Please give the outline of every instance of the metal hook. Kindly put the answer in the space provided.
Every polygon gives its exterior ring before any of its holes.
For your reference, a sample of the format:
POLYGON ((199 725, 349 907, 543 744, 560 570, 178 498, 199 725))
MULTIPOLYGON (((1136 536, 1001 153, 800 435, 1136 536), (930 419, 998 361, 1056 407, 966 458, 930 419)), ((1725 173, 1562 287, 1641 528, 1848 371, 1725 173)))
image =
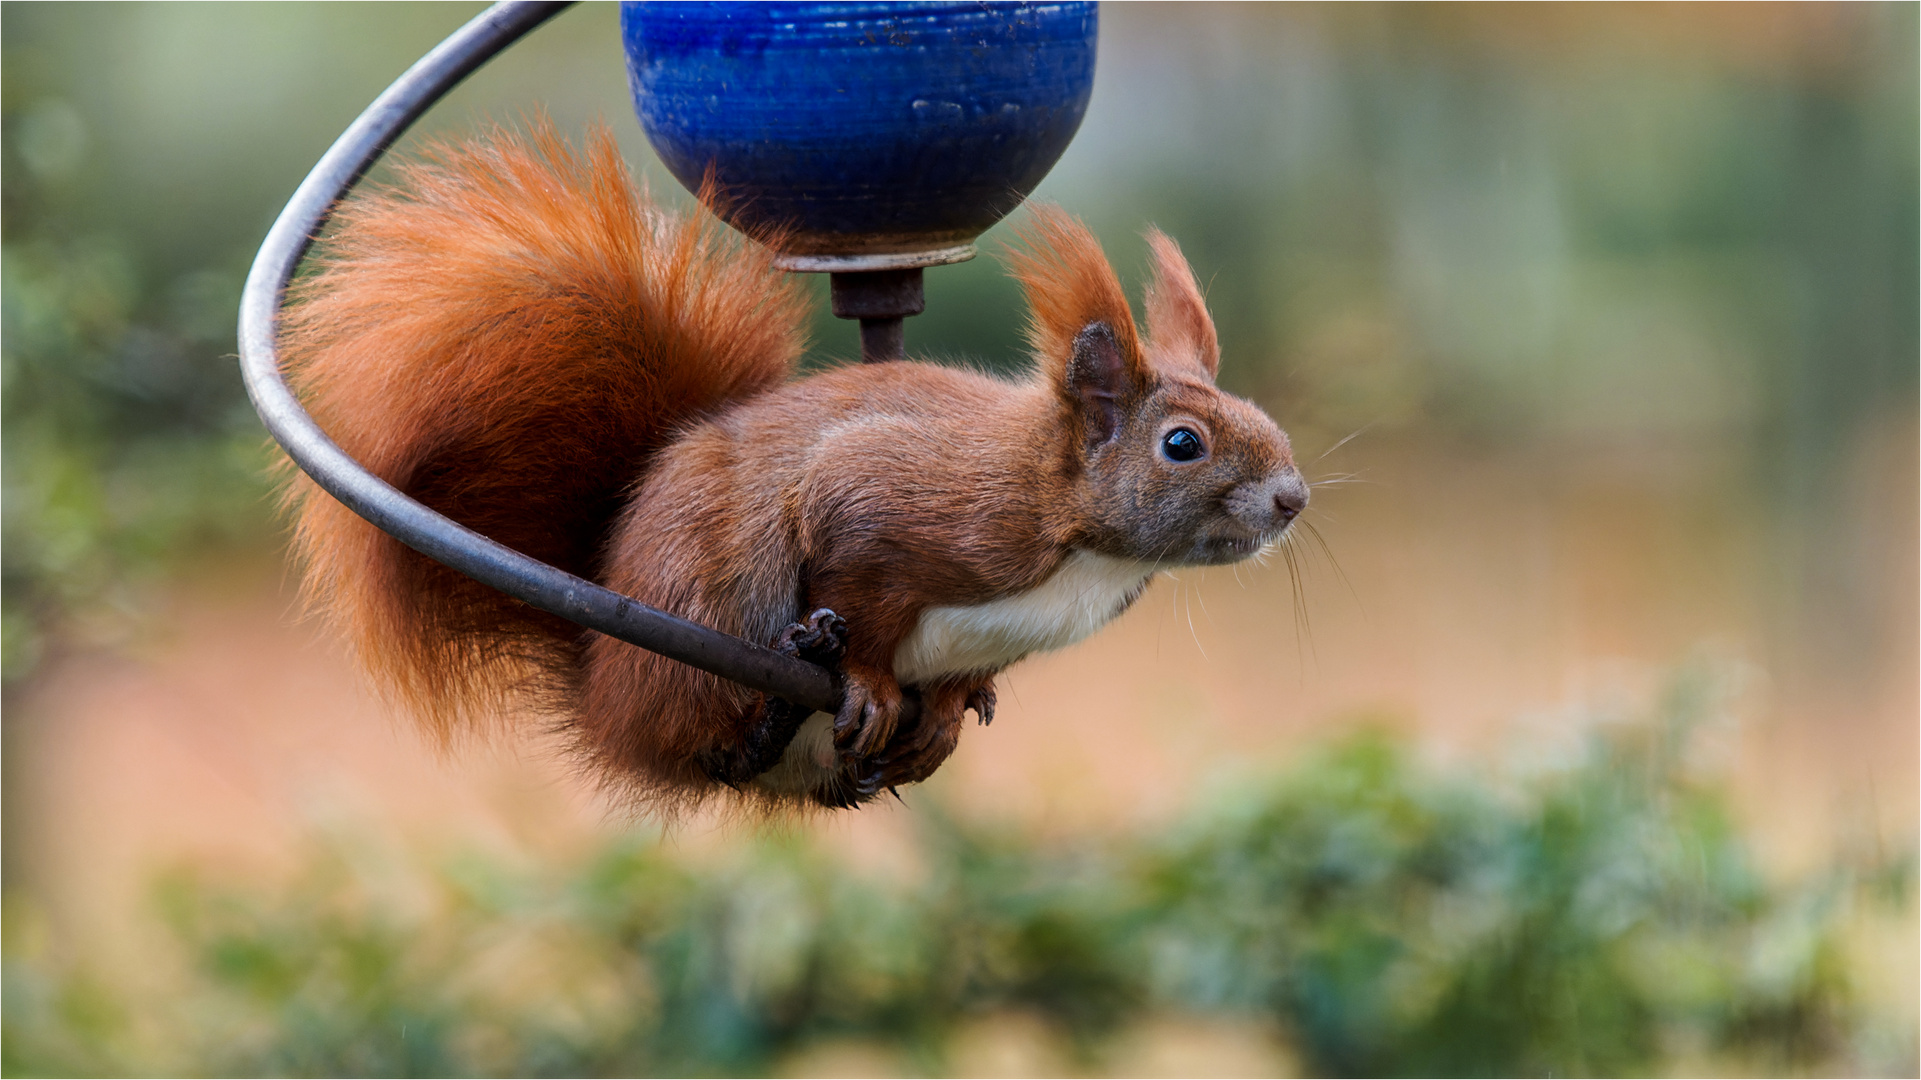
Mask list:
MULTIPOLYGON (((315 165, 276 220, 253 263, 242 296, 238 331, 241 367, 248 393, 265 426, 301 469, 344 505, 415 550, 535 607, 604 634, 755 689, 825 712, 837 713, 842 695, 839 677, 828 670, 654 608, 507 548, 424 506, 376 476, 343 451, 311 418, 283 379, 276 350, 275 319, 287 284, 336 204, 414 121, 476 68, 572 3, 511 0, 490 7, 422 58, 374 100, 315 165)), ((910 695, 905 706, 911 711, 918 702, 910 695)))

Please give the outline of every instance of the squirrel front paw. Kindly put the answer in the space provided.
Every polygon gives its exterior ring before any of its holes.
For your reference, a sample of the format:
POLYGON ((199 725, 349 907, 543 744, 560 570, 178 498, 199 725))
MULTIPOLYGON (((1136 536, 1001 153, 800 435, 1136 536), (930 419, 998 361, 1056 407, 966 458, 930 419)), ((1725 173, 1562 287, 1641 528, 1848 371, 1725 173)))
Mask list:
POLYGON ((901 709, 902 695, 900 687, 890 673, 864 665, 848 663, 843 665, 844 687, 843 703, 834 721, 834 739, 844 758, 851 761, 868 757, 886 745, 894 733, 901 709))
MULTIPOLYGON (((738 738, 726 745, 710 747, 698 755, 698 763, 711 780, 736 788, 775 767, 813 709, 764 694, 744 718, 738 738)), ((845 650, 846 624, 833 610, 822 608, 783 629, 769 644, 777 652, 831 668, 837 667, 845 650)))
POLYGON ((964 703, 964 709, 975 711, 980 726, 990 726, 994 718, 997 702, 997 693, 991 678, 980 683, 967 694, 964 703))
POLYGON ((837 668, 845 651, 847 628, 846 621, 830 608, 820 608, 811 613, 806 619, 790 624, 781 631, 769 645, 777 651, 821 666, 837 668))

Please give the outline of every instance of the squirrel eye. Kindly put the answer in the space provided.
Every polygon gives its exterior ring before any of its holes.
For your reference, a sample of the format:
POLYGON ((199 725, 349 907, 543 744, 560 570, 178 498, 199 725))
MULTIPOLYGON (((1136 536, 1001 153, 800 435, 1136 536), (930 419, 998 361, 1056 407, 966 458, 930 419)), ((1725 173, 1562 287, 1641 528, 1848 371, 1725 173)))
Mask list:
POLYGON ((1163 436, 1161 447, 1163 455, 1169 460, 1175 462, 1190 462, 1198 459, 1204 455, 1205 448, 1199 436, 1188 428, 1177 428, 1163 436))

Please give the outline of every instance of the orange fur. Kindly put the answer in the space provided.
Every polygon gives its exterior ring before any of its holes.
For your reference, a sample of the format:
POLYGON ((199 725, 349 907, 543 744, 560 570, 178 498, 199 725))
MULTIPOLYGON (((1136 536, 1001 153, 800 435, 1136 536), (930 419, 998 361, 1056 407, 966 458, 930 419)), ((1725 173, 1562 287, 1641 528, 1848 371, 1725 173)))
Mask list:
MULTIPOLYGON (((315 273, 297 284, 280 340, 293 379, 322 425, 348 452, 399 489, 486 536, 576 574, 594 576, 600 542, 627 489, 680 425, 787 379, 801 353, 807 308, 801 289, 756 246, 730 239, 711 218, 673 219, 637 193, 609 132, 597 129, 585 154, 575 154, 542 122, 527 137, 497 131, 489 140, 433 147, 419 160, 399 167, 392 187, 355 196, 341 207, 315 273)), ((428 560, 362 521, 302 478, 291 490, 310 597, 342 623, 364 664, 444 739, 462 717, 482 718, 521 698, 561 711, 570 709, 579 666, 580 631, 428 560)))
POLYGON ((1156 228, 1146 232, 1154 272, 1145 294, 1148 348, 1157 366, 1168 367, 1197 360, 1200 374, 1210 381, 1217 375, 1220 356, 1216 331, 1193 273, 1175 241, 1156 228))
POLYGON ((354 197, 284 320, 281 343, 302 396, 341 446, 401 490, 495 540, 657 607, 766 644, 806 613, 826 606, 846 619, 845 703, 825 748, 794 738, 775 768, 748 752, 780 711, 737 685, 534 611, 409 551, 301 480, 291 490, 311 596, 343 624, 367 667, 445 739, 471 720, 532 704, 556 716, 607 784, 667 810, 744 781, 765 799, 845 805, 930 775, 956 746, 964 711, 991 709, 994 676, 1033 646, 1017 624, 978 661, 921 664, 922 720, 903 730, 896 660, 929 609, 967 610, 1036 593, 1070 559, 1102 558, 1144 581, 1161 563, 1233 561, 1279 531, 1270 503, 1293 474, 1284 437, 1263 413, 1211 386, 1213 330, 1178 248, 1158 242, 1146 353, 1118 282, 1090 231, 1059 209, 1036 207, 1010 261, 1030 300, 1036 368, 1019 381, 907 361, 842 368, 794 381, 806 306, 796 281, 775 271, 763 248, 725 237, 711 219, 675 220, 635 190, 605 130, 576 156, 543 124, 531 134, 437 147, 386 190, 354 197), (1178 466, 1156 449, 1175 423, 1201 433, 1213 456, 1178 466))
POLYGON ((1031 313, 1026 335, 1033 353, 1045 362, 1066 363, 1077 335, 1091 323, 1105 323, 1115 335, 1125 364, 1136 371, 1144 367, 1136 330, 1122 287, 1096 238, 1081 221, 1057 207, 1043 204, 1032 206, 1026 221, 1015 229, 1022 246, 1009 251, 1007 261, 1013 275, 1021 285, 1031 313))

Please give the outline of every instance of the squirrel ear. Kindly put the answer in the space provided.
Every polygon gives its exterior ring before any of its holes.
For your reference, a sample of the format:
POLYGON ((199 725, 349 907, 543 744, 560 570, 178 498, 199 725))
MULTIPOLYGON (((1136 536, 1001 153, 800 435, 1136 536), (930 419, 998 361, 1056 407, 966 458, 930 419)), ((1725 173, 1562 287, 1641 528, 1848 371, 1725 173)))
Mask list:
POLYGON ((1145 295, 1149 363, 1157 370, 1166 371, 1179 368, 1198 369, 1210 382, 1215 378, 1219 363, 1219 349, 1216 331, 1192 271, 1175 241, 1156 228, 1150 228, 1146 234, 1153 264, 1153 276, 1145 295))
POLYGON ((1108 324, 1097 322, 1087 326, 1076 336, 1065 370, 1064 385, 1077 402, 1084 417, 1088 444, 1094 446, 1105 442, 1115 434, 1121 423, 1121 397, 1129 388, 1129 376, 1114 334, 1108 324))
POLYGON ((1082 222, 1054 206, 1034 203, 1016 233, 1022 247, 1008 249, 1005 261, 1025 292, 1031 314, 1027 335, 1034 352, 1059 392, 1075 402, 1088 403, 1085 388, 1099 385, 1114 409, 1130 390, 1146 384, 1147 367, 1124 293, 1097 240, 1082 222))

